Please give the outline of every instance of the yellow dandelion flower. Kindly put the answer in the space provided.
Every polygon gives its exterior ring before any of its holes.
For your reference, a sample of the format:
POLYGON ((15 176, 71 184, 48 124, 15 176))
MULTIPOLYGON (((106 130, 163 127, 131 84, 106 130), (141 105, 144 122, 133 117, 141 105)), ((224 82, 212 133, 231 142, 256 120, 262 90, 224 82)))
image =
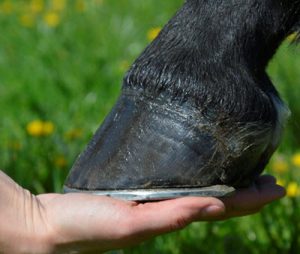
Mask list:
POLYGON ((6 14, 8 14, 12 13, 14 8, 13 3, 9 0, 5 0, 0 6, 0 11, 6 14))
POLYGON ((286 183, 285 180, 281 179, 276 179, 276 184, 281 186, 285 186, 286 183))
POLYGON ((290 197, 294 197, 298 196, 299 192, 299 187, 297 183, 295 182, 290 182, 287 187, 287 196, 290 197))
POLYGON ((279 157, 272 163, 271 169, 275 172, 278 173, 282 173, 287 172, 289 167, 288 163, 283 159, 285 158, 279 157))
POLYGON ((121 61, 119 65, 119 69, 121 72, 125 72, 130 67, 130 63, 126 60, 122 60, 124 61, 121 61))
POLYGON ((22 26, 27 27, 33 27, 35 22, 35 17, 33 15, 29 14, 24 14, 19 18, 21 19, 19 19, 22 26))
POLYGON ((44 122, 43 123, 43 135, 46 136, 51 135, 53 133, 54 129, 54 124, 52 122, 48 121, 44 122))
POLYGON ((54 161, 55 166, 62 168, 67 166, 67 161, 63 155, 60 155, 56 157, 54 161))
POLYGON ((18 141, 11 141, 8 145, 9 148, 13 150, 17 151, 21 150, 22 146, 22 144, 18 141))
POLYGON ((66 5, 66 0, 52 0, 52 1, 51 5, 53 10, 56 11, 61 11, 65 9, 66 5))
POLYGON ((156 28, 151 28, 147 33, 147 37, 149 41, 151 41, 155 39, 158 35, 160 33, 161 29, 160 27, 154 27, 156 28))
POLYGON ((30 6, 29 7, 31 12, 34 13, 41 13, 39 12, 43 11, 44 7, 44 0, 31 0, 30 6))
POLYGON ((103 2, 103 0, 93 0, 93 3, 97 5, 101 5, 103 2))
POLYGON ((32 136, 37 136, 35 137, 42 136, 43 134, 43 122, 39 120, 35 120, 31 122, 27 124, 27 125, 26 129, 28 134, 32 136))
POLYGON ((291 159, 293 165, 299 167, 300 167, 300 153, 297 153, 293 155, 291 159))
POLYGON ((291 42, 295 40, 297 36, 297 35, 298 34, 296 32, 291 34, 285 39, 289 42, 291 42))
POLYGON ((26 129, 28 134, 34 137, 38 137, 51 135, 52 134, 54 130, 54 126, 52 122, 46 122, 39 120, 34 120, 27 124, 26 129))
POLYGON ((78 12, 82 12, 85 11, 86 7, 84 0, 77 0, 75 3, 75 8, 78 12))
POLYGON ((58 26, 58 25, 60 22, 60 17, 57 12, 51 11, 47 13, 46 13, 43 18, 45 23, 50 27, 54 27, 58 26))
POLYGON ((82 130, 80 129, 73 129, 68 131, 67 131, 64 136, 66 136, 64 137, 70 140, 73 140, 77 138, 80 138, 82 135, 82 130))

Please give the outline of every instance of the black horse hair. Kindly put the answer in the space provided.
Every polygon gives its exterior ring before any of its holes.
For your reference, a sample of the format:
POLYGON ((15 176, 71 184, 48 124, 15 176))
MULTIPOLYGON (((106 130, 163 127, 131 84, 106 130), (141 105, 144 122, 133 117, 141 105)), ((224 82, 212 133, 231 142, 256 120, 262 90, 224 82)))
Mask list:
POLYGON ((266 123, 273 122, 275 118, 274 106, 267 94, 278 95, 265 70, 268 63, 283 40, 292 33, 298 33, 299 41, 300 21, 300 0, 187 0, 171 20, 167 23, 158 36, 142 53, 133 64, 124 78, 123 90, 133 90, 151 98, 164 98, 168 102, 191 105, 210 117, 217 119, 233 118, 240 122, 256 121, 266 123))

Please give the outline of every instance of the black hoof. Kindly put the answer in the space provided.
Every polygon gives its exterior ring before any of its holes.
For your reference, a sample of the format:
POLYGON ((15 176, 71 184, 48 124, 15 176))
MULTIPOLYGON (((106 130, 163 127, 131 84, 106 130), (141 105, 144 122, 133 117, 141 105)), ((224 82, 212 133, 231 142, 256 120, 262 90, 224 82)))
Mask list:
POLYGON ((219 128, 207 122, 198 111, 183 105, 179 106, 175 104, 162 103, 157 99, 153 100, 142 96, 123 93, 112 111, 96 133, 86 149, 79 157, 73 167, 66 181, 65 186, 65 191, 86 191, 98 194, 109 195, 126 199, 143 200, 162 199, 193 195, 200 196, 223 196, 232 193, 234 189, 225 186, 221 188, 214 185, 222 185, 237 186, 241 178, 249 184, 253 179, 248 175, 249 169, 253 170, 257 160, 257 148, 241 154, 233 138, 226 140, 226 136, 222 137, 219 128), (231 151, 228 147, 233 147, 231 151))

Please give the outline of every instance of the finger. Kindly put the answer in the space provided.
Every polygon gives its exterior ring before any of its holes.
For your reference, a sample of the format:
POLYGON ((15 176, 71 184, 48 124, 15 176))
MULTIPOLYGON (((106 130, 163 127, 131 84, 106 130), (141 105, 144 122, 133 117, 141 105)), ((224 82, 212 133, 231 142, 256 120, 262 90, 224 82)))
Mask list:
POLYGON ((246 189, 238 190, 236 194, 230 197, 223 198, 222 201, 224 202, 226 209, 226 216, 237 216, 247 214, 252 212, 250 211, 258 211, 265 205, 273 201, 283 197, 285 194, 285 189, 281 186, 277 185, 273 183, 262 184, 258 182, 251 187, 246 189))
POLYGON ((219 216, 224 213, 225 209, 223 202, 216 198, 204 197, 188 197, 158 202, 142 204, 136 205, 134 213, 135 231, 138 235, 142 232, 144 236, 156 235, 180 229, 186 226, 193 221, 198 220, 205 220, 215 216, 219 216))
POLYGON ((258 185, 269 184, 276 184, 276 180, 277 181, 275 177, 271 175, 263 175, 259 177, 256 181, 256 182, 258 185))

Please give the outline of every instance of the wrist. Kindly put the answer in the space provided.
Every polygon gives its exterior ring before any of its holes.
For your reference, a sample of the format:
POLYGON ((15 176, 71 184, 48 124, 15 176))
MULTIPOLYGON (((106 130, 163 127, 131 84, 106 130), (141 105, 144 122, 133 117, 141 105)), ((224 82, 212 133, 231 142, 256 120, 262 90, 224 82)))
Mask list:
POLYGON ((28 191, 22 188, 2 172, 0 170, 0 191, 2 194, 0 198, 0 253, 18 254, 33 253, 46 254, 51 253, 51 248, 52 236, 51 229, 47 224, 46 213, 42 205, 39 201, 37 197, 33 195, 28 191))

